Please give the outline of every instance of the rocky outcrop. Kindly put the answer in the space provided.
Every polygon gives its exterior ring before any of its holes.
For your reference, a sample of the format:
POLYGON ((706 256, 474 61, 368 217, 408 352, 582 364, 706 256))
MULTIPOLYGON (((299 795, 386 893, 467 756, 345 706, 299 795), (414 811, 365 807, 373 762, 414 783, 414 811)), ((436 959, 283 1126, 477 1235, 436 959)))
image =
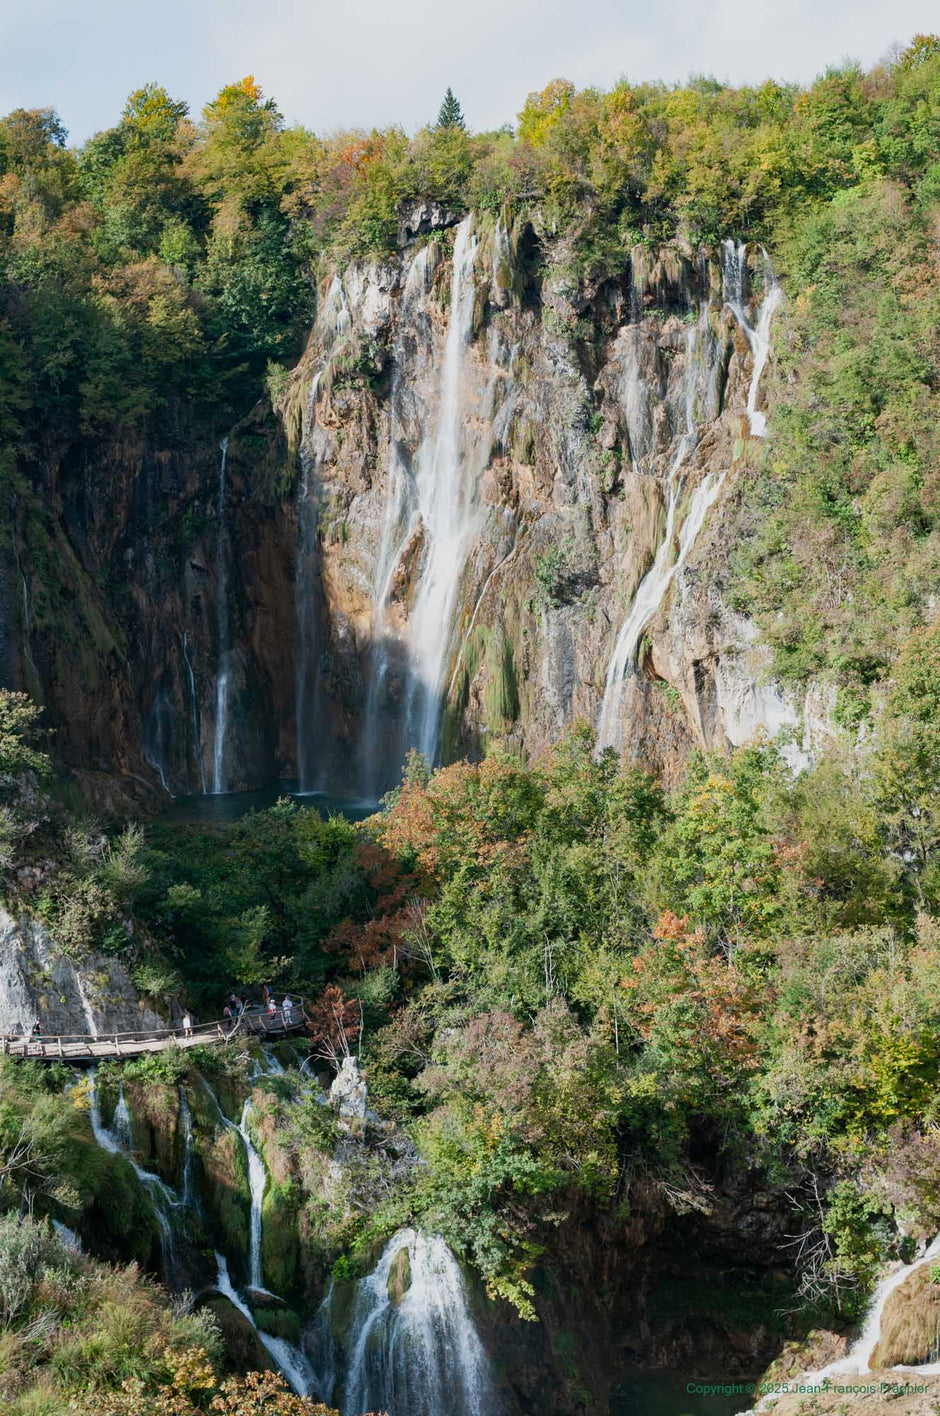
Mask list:
POLYGON ((63 957, 42 925, 26 917, 17 919, 0 907, 0 1034, 28 1033, 38 1018, 46 1035, 112 1033, 164 1027, 168 1024, 139 997, 123 965, 114 957, 92 954, 75 963, 63 957))

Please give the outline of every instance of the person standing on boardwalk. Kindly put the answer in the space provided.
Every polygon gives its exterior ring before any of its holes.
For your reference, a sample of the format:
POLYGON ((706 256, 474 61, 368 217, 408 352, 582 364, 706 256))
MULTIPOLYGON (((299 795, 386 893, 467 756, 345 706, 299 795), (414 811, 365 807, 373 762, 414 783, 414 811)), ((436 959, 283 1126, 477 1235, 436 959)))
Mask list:
POLYGON ((192 1017, 188 1009, 183 1012, 182 1025, 184 1037, 192 1037, 193 1033, 192 1017))

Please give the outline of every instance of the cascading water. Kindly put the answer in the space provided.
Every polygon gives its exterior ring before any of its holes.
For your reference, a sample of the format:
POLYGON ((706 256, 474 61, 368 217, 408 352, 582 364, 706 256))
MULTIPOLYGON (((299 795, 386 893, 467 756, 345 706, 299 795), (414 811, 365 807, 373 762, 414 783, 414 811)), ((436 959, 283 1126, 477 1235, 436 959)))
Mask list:
POLYGON ((302 1351, 285 1340, 274 1337, 258 1327, 251 1309, 241 1297, 232 1283, 224 1256, 216 1251, 215 1256, 217 1267, 216 1289, 231 1302, 256 1331, 261 1342, 298 1396, 308 1394, 315 1383, 315 1376, 302 1351))
POLYGON ((408 741, 433 761, 437 758, 443 682, 456 598, 476 516, 476 493, 471 462, 462 446, 464 356, 472 334, 474 299, 474 267, 477 245, 469 216, 457 227, 453 258, 449 316, 441 373, 438 414, 434 437, 420 449, 415 485, 426 544, 420 581, 409 623, 412 680, 408 704, 408 741))
MULTIPOLYGON (((675 559, 671 561, 678 513, 684 488, 684 464, 697 442, 702 423, 716 416, 720 350, 709 331, 707 304, 703 304, 698 323, 687 332, 684 384, 685 427, 670 466, 665 533, 652 566, 639 585, 627 617, 617 636, 606 674, 604 695, 598 726, 598 749, 622 747, 624 691, 633 668, 640 638, 660 607, 672 582, 689 557, 709 511, 721 491, 727 472, 709 473, 693 491, 679 535, 675 559)), ((769 352, 771 321, 784 296, 764 252, 765 287, 756 326, 749 321, 746 302, 747 248, 727 240, 723 245, 724 298, 747 337, 753 360, 746 406, 752 436, 764 437, 767 417, 756 409, 760 380, 769 352)), ((643 453, 649 445, 652 419, 634 354, 628 365, 624 394, 634 471, 639 470, 636 449, 643 453)))
POLYGON ((92 1129, 97 1144, 109 1153, 122 1155, 132 1167, 139 1181, 149 1193, 160 1232, 162 1263, 164 1280, 171 1289, 179 1286, 180 1264, 177 1249, 173 1211, 182 1208, 183 1201, 158 1175, 146 1170, 136 1162, 131 1152, 132 1140, 131 1118, 121 1082, 111 1128, 105 1127, 101 1117, 96 1075, 93 1069, 89 1078, 89 1110, 92 1129))
POLYGON ((184 662, 186 666, 190 698, 193 738, 193 749, 198 768, 200 781, 200 788, 203 795, 207 794, 207 787, 202 752, 199 710, 194 671, 188 648, 188 633, 184 632, 182 640, 182 647, 184 662))
POLYGON ((364 1411, 382 1411, 391 1416, 437 1416, 445 1410, 453 1416, 493 1416, 500 1408, 488 1359, 476 1331, 463 1277, 455 1257, 441 1238, 406 1229, 392 1237, 373 1272, 357 1284, 348 1334, 342 1353, 335 1350, 331 1307, 338 1301, 335 1288, 329 1291, 317 1319, 315 1361, 317 1394, 329 1405, 338 1404, 342 1416, 357 1416, 364 1411), (395 1294, 395 1283, 405 1266, 410 1282, 402 1296, 395 1294))
POLYGON ((248 1122, 252 1103, 247 1099, 244 1105, 238 1129, 243 1141, 247 1158, 251 1201, 250 1225, 249 1278, 251 1288, 264 1292, 261 1250, 263 1199, 267 1184, 267 1174, 261 1157, 251 1138, 248 1122))
POLYGON ((773 316, 783 299, 783 291, 773 272, 767 253, 762 249, 764 272, 764 292, 756 325, 751 324, 747 310, 747 246, 743 242, 737 245, 730 239, 723 243, 723 280, 725 301, 734 314, 748 341, 752 358, 752 370, 746 406, 751 436, 763 438, 766 434, 766 414, 758 411, 756 405, 761 377, 770 350, 770 327, 773 316))
POLYGON ((297 659, 295 702, 297 741, 297 771, 301 791, 309 790, 310 778, 308 714, 313 698, 313 667, 315 663, 313 636, 316 623, 316 563, 318 508, 316 498, 311 496, 311 475, 313 468, 313 457, 307 450, 307 439, 315 418, 316 401, 321 375, 318 371, 313 380, 308 398, 301 460, 302 472, 298 502, 298 549, 296 579, 297 659))
MULTIPOLYGON (((238 1133, 244 1145, 248 1167, 251 1202, 250 1222, 249 1277, 250 1292, 268 1297, 274 1296, 264 1287, 261 1251, 262 1207, 267 1180, 264 1164, 252 1140, 247 1123, 251 1104, 250 1098, 245 1101, 240 1121, 237 1126, 225 1115, 215 1094, 207 1082, 202 1082, 214 1106, 221 1124, 227 1129, 238 1133)), ((283 1339, 274 1338, 258 1328, 249 1304, 240 1296, 231 1281, 225 1257, 216 1252, 218 1272, 217 1287, 256 1329, 262 1342, 295 1391, 302 1395, 310 1391, 313 1381, 313 1374, 302 1350, 283 1339)))
MULTIPOLYGON (((389 440, 391 452, 382 527, 373 576, 372 592, 373 614, 371 651, 364 717, 361 785, 365 797, 376 800, 384 786, 392 784, 380 761, 380 730, 384 725, 384 701, 390 664, 389 639, 391 632, 388 613, 394 578, 403 552, 418 525, 419 515, 415 487, 405 462, 400 404, 403 384, 404 332, 413 326, 429 292, 432 253, 436 248, 429 245, 421 248, 411 262, 405 281, 399 314, 399 337, 393 350, 389 440)), ((393 773, 401 764, 390 763, 393 773)))
POLYGON ((221 452, 217 504, 218 537, 217 542, 217 594, 218 598, 217 621, 217 669, 213 769, 213 794, 225 793, 225 745, 228 711, 229 661, 228 568, 228 548, 226 490, 227 453, 229 440, 227 436, 220 444, 221 452))
MULTIPOLYGON (((920 1258, 900 1267, 878 1284, 872 1297, 862 1330, 845 1357, 839 1359, 816 1371, 803 1373, 790 1384, 799 1391, 823 1388, 826 1383, 849 1377, 864 1376, 871 1371, 871 1360, 881 1337, 881 1327, 884 1310, 890 1295, 921 1267, 940 1258, 940 1235, 938 1235, 920 1258)), ((878 1370, 929 1375, 940 1375, 940 1362, 932 1361, 927 1363, 878 1370)), ((774 1395, 763 1398, 755 1409, 759 1412, 771 1411, 778 1397, 774 1395)))
MULTIPOLYGON (((684 487, 684 465, 695 445, 701 423, 717 412, 718 346, 709 329, 707 305, 703 305, 698 322, 686 332, 682 401, 684 427, 673 454, 669 476, 665 532, 652 566, 638 586, 628 615, 619 631, 608 667, 598 730, 598 748, 622 747, 622 700, 643 632, 657 612, 672 581, 688 557, 709 509, 719 492, 725 476, 708 475, 693 492, 680 534, 678 551, 674 558, 676 522, 684 487)), ((651 444, 639 437, 636 445, 646 457, 651 444)), ((643 431, 652 420, 645 412, 638 423, 643 431)), ((628 376, 629 389, 633 390, 638 376, 628 376)), ((633 447, 632 424, 628 422, 633 447)))

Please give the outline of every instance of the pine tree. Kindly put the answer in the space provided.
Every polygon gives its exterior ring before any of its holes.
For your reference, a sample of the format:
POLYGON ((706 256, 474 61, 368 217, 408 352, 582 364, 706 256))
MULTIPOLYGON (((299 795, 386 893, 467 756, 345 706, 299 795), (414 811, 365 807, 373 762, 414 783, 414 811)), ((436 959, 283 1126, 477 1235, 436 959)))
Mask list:
POLYGON ((465 129, 465 122, 460 104, 449 86, 440 107, 436 125, 438 129, 453 128, 465 129))

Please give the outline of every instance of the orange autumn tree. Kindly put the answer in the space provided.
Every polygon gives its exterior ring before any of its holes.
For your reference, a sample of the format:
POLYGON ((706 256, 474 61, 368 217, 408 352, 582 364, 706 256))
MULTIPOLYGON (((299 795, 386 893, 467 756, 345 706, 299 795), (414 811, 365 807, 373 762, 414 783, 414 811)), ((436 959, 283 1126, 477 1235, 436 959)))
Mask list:
POLYGON ((632 1022, 639 1036, 679 1083, 680 1091, 690 1103, 701 1102, 707 1094, 726 1093, 738 1085, 757 1067, 757 1051, 754 1033, 760 1000, 752 986, 735 967, 709 948, 703 930, 690 930, 688 919, 666 910, 655 925, 652 942, 632 959, 632 972, 620 982, 630 998, 632 1022))
POLYGON ((351 1055, 351 1045, 361 1032, 362 1016, 361 1003, 345 998, 341 988, 332 982, 324 990, 317 1002, 307 1010, 307 1026, 313 1040, 316 1055, 339 1069, 344 1058, 351 1055))

